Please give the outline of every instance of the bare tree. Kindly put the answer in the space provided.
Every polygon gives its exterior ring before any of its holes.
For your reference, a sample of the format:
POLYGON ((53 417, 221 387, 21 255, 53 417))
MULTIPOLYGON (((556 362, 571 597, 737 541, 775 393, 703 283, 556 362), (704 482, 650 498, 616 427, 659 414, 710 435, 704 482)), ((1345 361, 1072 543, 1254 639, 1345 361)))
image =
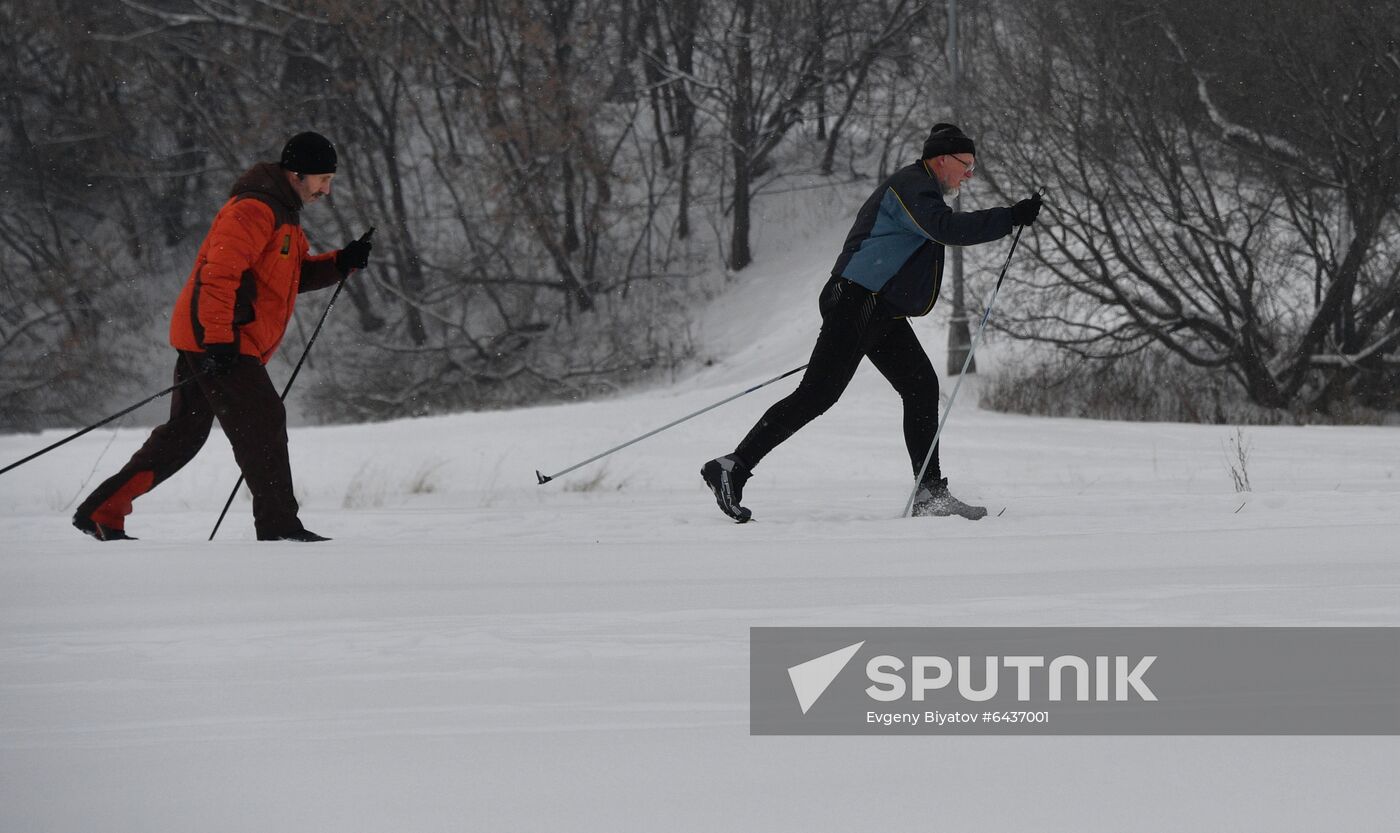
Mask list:
MULTIPOLYGON (((363 34, 362 65, 350 74, 382 78, 349 91, 348 110, 363 113, 374 134, 392 124, 397 149, 374 154, 370 169, 351 183, 357 212, 383 204, 389 156, 402 173, 407 216, 413 220, 411 248, 396 239, 392 248, 416 259, 423 281, 415 286, 378 281, 389 305, 412 310, 425 324, 425 339, 403 343, 397 328, 348 348, 341 357, 356 370, 320 401, 341 416, 387 415, 584 391, 613 377, 640 372, 685 347, 664 337, 671 314, 650 310, 635 288, 664 277, 668 256, 653 246, 667 188, 650 162, 659 149, 637 139, 649 98, 644 89, 631 89, 616 57, 622 32, 599 29, 593 23, 613 17, 607 3, 424 0, 404 6, 404 19, 414 31, 383 27, 363 34), (392 110, 358 98, 380 86, 397 89, 392 110), (354 392, 354 380, 370 383, 372 394, 354 392)), ((356 140, 358 146, 382 141, 371 135, 356 140)))
POLYGON ((0 4, 0 46, 5 67, 0 89, 3 112, 4 189, 0 189, 0 272, 5 296, 0 315, 0 426, 34 428, 54 420, 74 423, 92 415, 104 398, 139 376, 122 361, 136 345, 127 322, 151 318, 149 269, 159 263, 159 237, 152 226, 163 191, 151 168, 160 164, 159 146, 144 143, 142 106, 153 98, 153 85, 139 73, 128 75, 112 49, 91 41, 90 32, 122 26, 121 13, 70 2, 41 10, 25 4, 0 4))
POLYGON ((747 263, 751 200, 788 171, 833 170, 843 148, 854 162, 906 142, 909 116, 926 105, 927 64, 914 33, 927 31, 919 0, 880 0, 871 8, 818 0, 787 4, 763 0, 277 0, 59 2, 54 9, 0 0, 4 140, 0 262, 8 304, 0 311, 1 391, 8 425, 79 418, 123 385, 151 381, 164 340, 163 317, 204 228, 234 176, 252 161, 273 157, 288 133, 313 128, 333 137, 342 157, 333 200, 307 217, 313 248, 324 251, 376 225, 374 260, 345 287, 359 317, 327 331, 307 379, 322 413, 343 419, 587 394, 667 365, 690 349, 682 311, 708 255, 694 230, 699 205, 729 213, 731 265, 747 263))
POLYGON ((710 86, 711 96, 718 102, 726 127, 733 178, 730 208, 732 220, 728 260, 731 270, 743 270, 752 261, 750 208, 757 180, 772 164, 772 154, 805 118, 805 108, 836 78, 851 77, 848 110, 863 85, 870 66, 883 49, 909 35, 911 24, 924 10, 915 0, 898 0, 848 13, 852 7, 829 0, 813 0, 810 6, 757 0, 733 0, 733 4, 714 20, 723 29, 712 38, 718 49, 716 65, 722 68, 722 80, 710 86), (843 54, 833 55, 828 51, 834 42, 848 46, 843 54))
POLYGON ((1165 348, 1195 366, 1218 369, 1234 378, 1252 401, 1265 406, 1326 408, 1341 391, 1340 374, 1322 378, 1315 369, 1325 351, 1345 356, 1351 370, 1376 361, 1399 340, 1395 269, 1374 257, 1395 239, 1400 177, 1400 62, 1395 51, 1395 11, 1352 5, 1304 35, 1283 24, 1264 23, 1229 4, 1113 4, 1087 0, 1064 0, 1027 11, 991 57, 998 71, 995 99, 1006 103, 998 144, 1017 172, 997 183, 1008 198, 1041 181, 1052 185, 1051 209, 1033 237, 1042 270, 1019 294, 1024 303, 1006 328, 1015 335, 1052 342, 1082 355, 1111 359, 1151 347, 1165 348), (1039 53, 1024 49, 1033 33, 1044 47, 1039 53))

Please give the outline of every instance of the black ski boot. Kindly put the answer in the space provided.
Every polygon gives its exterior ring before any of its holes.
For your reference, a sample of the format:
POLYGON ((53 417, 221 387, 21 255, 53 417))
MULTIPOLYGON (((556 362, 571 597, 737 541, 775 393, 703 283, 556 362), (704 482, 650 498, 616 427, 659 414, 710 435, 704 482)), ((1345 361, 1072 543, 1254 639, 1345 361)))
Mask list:
POLYGON ((956 515, 972 520, 978 520, 987 515, 986 507, 969 505, 952 496, 947 487, 947 478, 929 481, 921 485, 917 492, 911 515, 916 517, 935 516, 939 517, 956 515))
POLYGON ((739 523, 745 523, 751 519, 751 511, 740 505, 744 485, 751 476, 749 468, 733 454, 712 460, 704 465, 701 470, 702 479, 713 493, 720 509, 727 515, 739 523))
POLYGON ((330 541, 331 539, 327 537, 319 535, 304 528, 300 530, 278 535, 258 536, 258 541, 280 541, 303 542, 319 542, 330 541))
POLYGON ((138 540, 126 534, 124 530, 103 525, 86 516, 75 515, 72 520, 73 526, 84 533, 100 541, 133 540, 138 540))

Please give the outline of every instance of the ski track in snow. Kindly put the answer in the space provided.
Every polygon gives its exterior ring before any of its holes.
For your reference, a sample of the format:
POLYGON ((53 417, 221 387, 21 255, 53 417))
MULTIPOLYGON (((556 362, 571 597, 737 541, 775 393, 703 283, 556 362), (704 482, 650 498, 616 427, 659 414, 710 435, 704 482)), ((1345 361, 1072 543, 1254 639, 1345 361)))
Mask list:
MULTIPOLYGON (((204 541, 237 470, 220 435, 180 474, 138 503, 130 528, 142 541, 99 546, 67 526, 74 496, 109 440, 95 479, 107 476, 145 439, 146 429, 98 431, 0 479, 0 754, 0 831, 472 830, 805 831, 893 826, 961 830, 1392 830, 1399 815, 1396 738, 749 738, 748 629, 755 626, 1399 625, 1400 433, 1393 428, 1249 428, 1251 494, 1234 493, 1224 446, 1233 428, 1037 419, 978 411, 975 379, 964 385, 944 438, 943 463, 956 495, 1007 513, 984 520, 898 518, 909 490, 896 397, 867 365, 837 407, 769 456, 745 491, 758 522, 739 527, 721 516, 697 475, 703 461, 731 449, 762 411, 797 382, 788 379, 540 488, 535 479, 805 362, 817 324, 815 297, 845 225, 834 221, 823 245, 773 252, 712 304, 700 330, 713 364, 605 401, 367 425, 292 429, 293 466, 307 526, 337 539, 317 546, 255 543, 245 493, 214 543, 204 541)), ((66 433, 0 437, 0 459, 14 460, 66 433)), ((938 319, 917 325, 939 368, 945 331, 938 319)), ((776 225, 819 219, 816 208, 788 206, 776 225)), ((994 365, 995 341, 978 364, 994 365)))

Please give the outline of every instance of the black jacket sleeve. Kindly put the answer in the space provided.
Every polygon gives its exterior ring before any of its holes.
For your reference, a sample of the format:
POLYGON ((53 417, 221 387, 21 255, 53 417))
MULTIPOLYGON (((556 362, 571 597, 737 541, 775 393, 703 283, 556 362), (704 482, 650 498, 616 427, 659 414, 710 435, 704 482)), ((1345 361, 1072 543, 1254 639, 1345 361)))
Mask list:
POLYGON ((335 264, 335 256, 337 252, 330 252, 305 258, 301 264, 299 294, 324 288, 334 285, 343 277, 335 264))
POLYGON ((936 179, 916 169, 915 173, 905 181, 890 184, 906 210, 909 220, 918 232, 929 239, 946 245, 965 246, 994 241, 1010 234, 1012 227, 1012 213, 1010 207, 1000 207, 968 212, 954 212, 945 202, 936 179))

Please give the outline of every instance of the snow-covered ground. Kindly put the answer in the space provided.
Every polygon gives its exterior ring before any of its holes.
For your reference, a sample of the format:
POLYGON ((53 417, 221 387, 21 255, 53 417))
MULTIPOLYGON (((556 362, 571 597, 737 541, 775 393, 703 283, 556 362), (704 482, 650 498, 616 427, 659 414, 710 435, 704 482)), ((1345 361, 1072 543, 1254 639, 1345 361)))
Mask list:
MULTIPOLYGON (((763 259, 706 311, 700 336, 713 365, 610 401, 369 425, 292 430, 292 460, 307 526, 336 539, 323 545, 256 544, 244 496, 213 543, 205 540, 237 472, 220 435, 189 468, 138 503, 129 528, 140 542, 98 545, 67 526, 74 501, 138 447, 146 430, 98 431, 0 479, 0 831, 786 831, 916 829, 971 831, 1395 831, 1400 814, 1400 739, 1341 737, 749 737, 747 631, 753 626, 1400 625, 1400 432, 1393 428, 1248 428, 1250 494, 1234 492, 1223 427, 1033 419, 978 411, 974 382, 963 386, 945 437, 944 466, 957 494, 1006 512, 988 520, 898 519, 908 488, 897 398, 867 365, 839 405, 766 459, 745 495, 759 522, 739 527, 722 518, 697 476, 700 463, 727 450, 795 380, 786 380, 542 487, 533 470, 549 473, 805 362, 817 324, 815 298, 845 225, 836 218, 786 252, 769 241, 763 259)), ((0 437, 0 463, 14 460, 66 433, 0 437)), ((937 318, 917 325, 941 368, 945 331, 937 318)))

